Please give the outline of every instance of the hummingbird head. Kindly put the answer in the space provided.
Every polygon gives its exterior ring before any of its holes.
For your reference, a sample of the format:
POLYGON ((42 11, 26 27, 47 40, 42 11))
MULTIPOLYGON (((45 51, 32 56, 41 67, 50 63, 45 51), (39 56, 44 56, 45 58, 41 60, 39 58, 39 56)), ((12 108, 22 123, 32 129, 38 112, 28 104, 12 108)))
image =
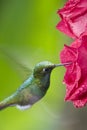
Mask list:
POLYGON ((43 77, 47 75, 50 75, 51 71, 56 67, 60 66, 69 65, 71 63, 58 64, 54 64, 48 61, 44 61, 42 62, 41 62, 37 64, 36 65, 34 68, 34 69, 33 73, 34 77, 43 77))
POLYGON ((34 69, 33 73, 35 77, 43 77, 51 73, 52 69, 55 68, 55 64, 52 63, 48 61, 45 61, 41 62, 37 64, 36 65, 34 69))
POLYGON ((44 88, 46 88, 47 89, 50 83, 50 75, 52 70, 56 67, 61 66, 68 65, 71 63, 58 64, 54 64, 48 61, 44 61, 42 62, 41 62, 37 64, 36 65, 33 71, 33 75, 36 79, 40 79, 38 80, 43 84, 44 88))

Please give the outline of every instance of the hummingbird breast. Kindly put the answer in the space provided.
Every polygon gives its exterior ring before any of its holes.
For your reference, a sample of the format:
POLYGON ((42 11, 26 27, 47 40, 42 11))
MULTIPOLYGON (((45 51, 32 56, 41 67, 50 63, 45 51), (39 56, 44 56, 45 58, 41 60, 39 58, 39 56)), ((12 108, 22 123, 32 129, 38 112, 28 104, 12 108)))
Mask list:
POLYGON ((41 79, 37 79, 32 76, 30 78, 26 80, 18 90, 17 92, 18 94, 17 93, 18 97, 18 104, 22 106, 28 105, 32 105, 33 104, 42 98, 46 93, 49 87, 50 82, 50 78, 48 76, 41 79))

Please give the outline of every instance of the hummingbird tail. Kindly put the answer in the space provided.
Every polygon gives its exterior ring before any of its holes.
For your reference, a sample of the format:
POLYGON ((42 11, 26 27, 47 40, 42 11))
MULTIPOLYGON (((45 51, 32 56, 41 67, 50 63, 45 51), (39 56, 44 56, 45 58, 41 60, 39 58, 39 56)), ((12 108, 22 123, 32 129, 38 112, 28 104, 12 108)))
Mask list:
POLYGON ((10 104, 4 104, 2 101, 0 104, 0 110, 2 110, 10 106, 10 104))
POLYGON ((13 95, 9 97, 0 102, 0 110, 2 110, 10 106, 14 106, 17 105, 17 101, 15 97, 17 96, 13 95))

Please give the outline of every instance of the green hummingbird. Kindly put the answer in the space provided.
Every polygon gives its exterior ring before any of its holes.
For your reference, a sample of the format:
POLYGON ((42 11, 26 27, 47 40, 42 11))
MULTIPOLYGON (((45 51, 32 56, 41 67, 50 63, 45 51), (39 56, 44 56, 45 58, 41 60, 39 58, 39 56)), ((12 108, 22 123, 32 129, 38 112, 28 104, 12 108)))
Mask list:
POLYGON ((2 101, 0 103, 0 110, 1 110, 10 106, 16 106, 20 109, 25 109, 30 107, 35 103, 41 99, 46 93, 50 85, 50 77, 52 70, 56 67, 67 65, 69 65, 69 63, 59 64, 54 64, 50 62, 46 61, 42 62, 41 62, 37 64, 36 65, 33 70, 32 73, 27 80, 24 81, 24 82, 13 94, 2 101))

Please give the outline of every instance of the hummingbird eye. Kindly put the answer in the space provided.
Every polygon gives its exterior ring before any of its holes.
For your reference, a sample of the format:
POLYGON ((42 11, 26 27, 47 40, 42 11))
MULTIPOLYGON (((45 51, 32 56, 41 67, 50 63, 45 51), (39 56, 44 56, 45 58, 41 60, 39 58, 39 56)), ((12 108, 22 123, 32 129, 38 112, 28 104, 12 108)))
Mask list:
POLYGON ((49 68, 45 68, 44 67, 43 72, 48 72, 49 70, 49 68))

